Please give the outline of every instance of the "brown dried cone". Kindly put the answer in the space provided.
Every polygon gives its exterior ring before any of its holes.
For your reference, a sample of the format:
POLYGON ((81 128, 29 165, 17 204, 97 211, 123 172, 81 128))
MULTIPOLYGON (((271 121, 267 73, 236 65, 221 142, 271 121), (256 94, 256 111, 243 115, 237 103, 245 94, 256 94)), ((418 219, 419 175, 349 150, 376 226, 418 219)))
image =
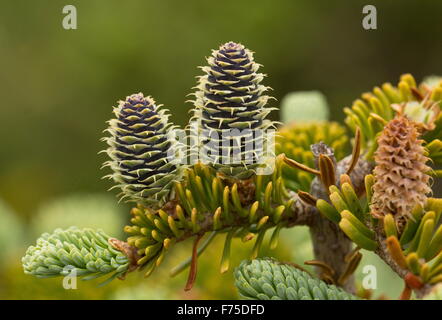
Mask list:
POLYGON ((381 218, 388 214, 393 214, 398 227, 411 216, 411 211, 415 205, 424 205, 431 190, 429 186, 430 178, 427 172, 431 169, 426 164, 429 159, 424 154, 423 140, 419 140, 419 133, 414 122, 409 120, 405 115, 398 115, 386 125, 378 138, 378 148, 375 154, 375 158, 376 166, 373 172, 375 177, 375 183, 373 186, 373 194, 371 206, 371 213, 374 217, 381 218))

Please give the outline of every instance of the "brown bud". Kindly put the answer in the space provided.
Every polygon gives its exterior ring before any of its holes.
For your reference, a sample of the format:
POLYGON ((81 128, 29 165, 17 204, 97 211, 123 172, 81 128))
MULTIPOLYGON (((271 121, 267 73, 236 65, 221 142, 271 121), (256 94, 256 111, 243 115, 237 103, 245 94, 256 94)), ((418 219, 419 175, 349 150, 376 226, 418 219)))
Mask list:
POLYGON ((375 154, 375 158, 376 166, 373 172, 375 177, 375 183, 373 186, 373 194, 371 208, 371 212, 374 217, 381 218, 390 213, 395 217, 396 222, 400 221, 401 217, 408 219, 414 206, 418 204, 424 206, 428 195, 431 191, 429 184, 430 177, 426 174, 430 169, 426 164, 428 159, 424 154, 423 140, 419 140, 419 133, 414 123, 405 116, 400 115, 388 123, 381 133, 378 139, 378 148, 375 154))

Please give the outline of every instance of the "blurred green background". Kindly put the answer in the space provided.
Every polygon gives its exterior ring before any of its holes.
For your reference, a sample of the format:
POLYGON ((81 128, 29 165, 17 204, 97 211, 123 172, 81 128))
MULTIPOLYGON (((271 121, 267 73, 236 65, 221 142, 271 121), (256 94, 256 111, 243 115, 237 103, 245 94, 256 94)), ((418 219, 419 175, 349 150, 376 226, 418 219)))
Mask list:
MULTIPOLYGON (((201 274, 194 291, 184 296, 182 291, 185 275, 173 280, 167 278, 167 268, 152 279, 140 281, 140 275, 131 275, 125 283, 118 281, 104 288, 96 288, 96 284, 79 283, 79 290, 66 291, 61 288, 61 280, 36 280, 22 274, 20 259, 25 249, 42 231, 73 223, 99 227, 116 236, 127 217, 128 207, 117 203, 111 194, 103 193, 111 186, 99 169, 105 155, 96 155, 105 145, 99 141, 116 101, 132 93, 141 91, 152 96, 171 110, 173 121, 183 126, 186 122, 191 105, 184 102, 195 84, 195 79, 211 50, 230 40, 240 42, 255 52, 256 61, 264 65, 262 71, 268 75, 264 82, 275 90, 271 93, 279 101, 289 92, 303 90, 318 90, 324 93, 331 107, 332 120, 343 120, 342 107, 347 106, 362 93, 385 81, 396 82, 400 74, 410 72, 419 80, 428 75, 442 73, 442 18, 442 2, 434 0, 396 1, 315 1, 307 0, 175 1, 107 0, 83 1, 24 0, 0 1, 0 146, 0 194, 2 263, 0 267, 0 298, 236 298, 230 274, 218 276, 219 249, 212 248, 202 260, 201 274), (374 3, 378 12, 378 30, 365 31, 362 27, 362 6, 374 3), (75 5, 78 11, 78 30, 62 29, 62 7, 69 4, 75 5)), ((302 263, 308 254, 308 237, 304 230, 286 230, 281 248, 268 254, 302 263)), ((401 285, 387 274, 377 284, 395 298, 401 285)), ((247 256, 247 250, 239 246, 236 262, 247 256)), ((171 263, 185 257, 186 253, 182 250, 174 254, 171 263)))

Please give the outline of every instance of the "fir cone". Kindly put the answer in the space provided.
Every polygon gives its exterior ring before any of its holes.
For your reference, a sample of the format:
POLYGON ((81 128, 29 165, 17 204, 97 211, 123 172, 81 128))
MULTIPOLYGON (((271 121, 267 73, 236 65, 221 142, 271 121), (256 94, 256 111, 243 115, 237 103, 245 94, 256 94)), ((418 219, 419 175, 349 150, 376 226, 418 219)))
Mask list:
POLYGON ((204 137, 200 146, 203 150, 203 154, 208 156, 203 162, 208 163, 226 175, 241 179, 250 177, 255 171, 262 159, 261 133, 273 125, 272 121, 264 119, 273 108, 264 108, 270 96, 263 94, 268 88, 260 84, 265 75, 258 73, 259 65, 254 60, 252 52, 247 49, 242 45, 233 42, 229 42, 221 46, 219 50, 214 50, 211 57, 207 59, 209 65, 201 69, 206 73, 199 78, 195 101, 194 118, 198 123, 198 128, 204 137), (237 137, 228 137, 229 133, 237 137), (238 129, 236 133, 230 130, 238 129))
POLYGON ((114 173, 107 176, 115 181, 116 187, 121 189, 120 198, 150 206, 161 206, 167 201, 174 182, 179 179, 180 170, 174 163, 174 159, 167 151, 180 152, 181 145, 174 139, 169 138, 168 131, 174 128, 168 120, 169 115, 157 105, 151 97, 144 97, 141 92, 127 97, 125 101, 120 101, 114 111, 116 118, 109 121, 109 129, 110 137, 104 138, 109 147, 106 151, 111 160, 106 162, 105 166, 110 166, 114 173))
POLYGON ((395 218, 397 224, 402 224, 403 220, 410 218, 412 209, 417 205, 425 205, 427 196, 431 191, 429 186, 430 178, 427 172, 431 169, 426 164, 428 159, 424 154, 423 140, 419 140, 419 134, 415 124, 406 117, 407 116, 399 115, 386 125, 378 138, 378 148, 375 154, 375 158, 376 166, 373 172, 375 177, 375 183, 373 186, 373 194, 371 206, 371 212, 374 217, 381 218, 388 214, 392 214, 395 218))

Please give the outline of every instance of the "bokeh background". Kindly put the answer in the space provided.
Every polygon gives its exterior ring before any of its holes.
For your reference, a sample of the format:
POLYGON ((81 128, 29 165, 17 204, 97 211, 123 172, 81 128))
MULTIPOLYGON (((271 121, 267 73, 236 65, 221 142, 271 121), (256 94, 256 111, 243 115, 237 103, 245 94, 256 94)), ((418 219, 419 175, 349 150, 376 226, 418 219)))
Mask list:
MULTIPOLYGON (((9 1, 1 0, 0 5, 0 182, 0 299, 43 298, 113 299, 236 298, 231 273, 219 276, 218 267, 221 245, 219 241, 202 257, 197 287, 186 295, 182 289, 186 274, 170 280, 165 266, 152 278, 143 280, 141 274, 130 275, 125 282, 117 281, 103 288, 97 288, 97 283, 79 282, 79 290, 62 290, 61 280, 38 280, 24 275, 19 261, 25 250, 41 232, 71 225, 99 227, 117 237, 127 218, 128 206, 117 203, 113 194, 104 192, 111 186, 100 169, 105 156, 96 154, 106 146, 99 141, 116 101, 132 93, 141 91, 152 96, 172 111, 172 121, 182 126, 187 122, 190 104, 184 102, 195 84, 195 79, 211 50, 230 40, 240 42, 256 52, 255 59, 263 65, 262 71, 268 75, 264 83, 274 89, 275 107, 288 92, 303 90, 318 90, 325 94, 331 108, 332 120, 343 121, 342 108, 348 105, 362 93, 383 82, 396 82, 402 73, 411 72, 419 81, 426 75, 442 75, 442 2, 436 0, 366 1, 256 0, 226 1, 104 0, 87 1, 21 0, 9 1), (378 30, 365 31, 362 27, 362 7, 367 4, 375 4, 378 12, 378 30), (69 4, 75 5, 78 11, 78 30, 62 29, 62 7, 69 4)), ((265 253, 281 259, 299 262, 310 258, 308 233, 303 228, 284 231, 282 244, 276 251, 265 253)), ((374 258, 368 255, 365 262, 379 264, 378 294, 384 293, 396 298, 402 285, 374 258)), ((185 248, 174 252, 166 263, 171 266, 187 256, 185 248)), ((251 247, 237 245, 234 263, 246 257, 251 247)))

